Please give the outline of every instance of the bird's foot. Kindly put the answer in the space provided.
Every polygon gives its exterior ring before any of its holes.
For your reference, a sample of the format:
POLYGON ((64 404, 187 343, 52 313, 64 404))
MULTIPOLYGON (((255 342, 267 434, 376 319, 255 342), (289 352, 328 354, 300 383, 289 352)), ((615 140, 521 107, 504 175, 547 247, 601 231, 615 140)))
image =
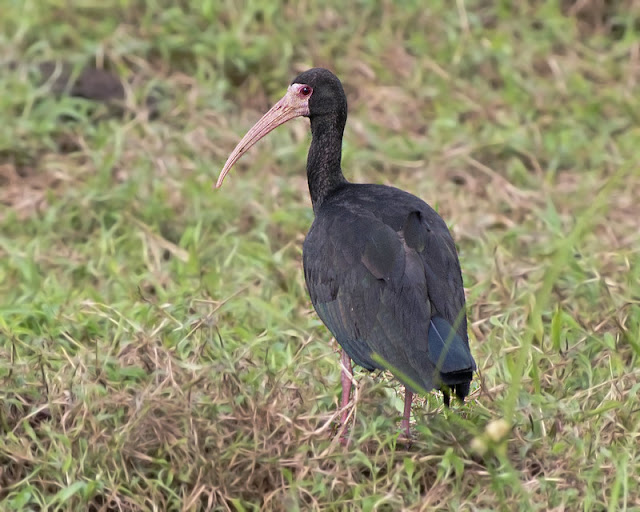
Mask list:
POLYGON ((398 437, 396 443, 406 449, 412 448, 413 440, 412 435, 408 429, 403 428, 398 437))
POLYGON ((349 442, 350 435, 349 426, 350 421, 350 417, 349 412, 351 412, 347 410, 342 413, 339 422, 334 422, 332 430, 332 436, 335 440, 336 436, 342 446, 347 446, 349 442))
POLYGON ((400 434, 399 439, 409 444, 412 442, 412 436, 411 434, 409 420, 407 419, 403 419, 401 423, 402 431, 400 434))

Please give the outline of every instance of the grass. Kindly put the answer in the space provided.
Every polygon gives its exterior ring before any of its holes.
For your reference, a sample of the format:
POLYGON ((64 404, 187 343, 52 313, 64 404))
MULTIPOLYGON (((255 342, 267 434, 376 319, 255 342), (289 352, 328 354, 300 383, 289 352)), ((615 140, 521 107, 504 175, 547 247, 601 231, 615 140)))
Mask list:
POLYGON ((639 220, 640 5, 637 1, 421 2, 326 3, 209 0, 199 3, 137 0, 68 2, 27 0, 4 5, 0 23, 3 74, 0 80, 0 376, 0 510, 568 510, 595 511, 640 510, 640 243, 639 220), (414 405, 414 443, 408 447, 398 441, 402 391, 390 377, 359 372, 350 446, 342 448, 333 437, 339 393, 338 348, 311 309, 301 271, 301 245, 312 218, 303 168, 309 139, 307 122, 299 120, 277 130, 246 155, 218 192, 211 188, 226 157, 243 133, 283 92, 293 76, 312 65, 330 67, 343 79, 350 107, 342 164, 350 180, 394 184, 429 201, 450 224, 459 247, 468 299, 472 350, 480 368, 469 400, 446 411, 435 393, 414 405), (126 78, 125 115, 115 115, 105 105, 53 93, 37 79, 38 63, 56 58, 70 62, 77 75, 85 64, 106 67, 126 78))

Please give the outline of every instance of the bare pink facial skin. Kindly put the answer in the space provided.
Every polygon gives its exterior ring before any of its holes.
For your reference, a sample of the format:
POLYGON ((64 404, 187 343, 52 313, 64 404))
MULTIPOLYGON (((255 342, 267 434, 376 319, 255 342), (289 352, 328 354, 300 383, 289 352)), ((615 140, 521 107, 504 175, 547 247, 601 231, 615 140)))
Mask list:
POLYGON ((237 145, 228 158, 216 183, 216 188, 220 188, 224 179, 232 167, 241 156, 252 146, 259 140, 278 126, 296 117, 309 115, 309 100, 314 90, 308 85, 295 83, 289 86, 288 90, 284 97, 280 100, 251 128, 237 145))

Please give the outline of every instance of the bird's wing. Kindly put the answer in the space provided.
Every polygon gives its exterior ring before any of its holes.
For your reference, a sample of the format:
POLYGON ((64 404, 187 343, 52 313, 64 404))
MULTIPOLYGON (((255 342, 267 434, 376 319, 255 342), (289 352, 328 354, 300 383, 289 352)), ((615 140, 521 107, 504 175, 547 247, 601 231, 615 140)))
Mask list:
POLYGON ((464 316, 464 293, 455 247, 449 235, 443 237, 439 229, 434 229, 420 211, 411 211, 397 230, 374 215, 326 215, 316 220, 305 241, 303 258, 307 285, 315 310, 355 363, 369 369, 388 367, 404 382, 412 381, 426 389, 433 388, 436 363, 441 370, 457 371, 460 366, 468 369, 471 358, 466 340, 466 320, 464 316), (462 343, 466 350, 451 355, 447 343, 451 343, 452 336, 456 336, 455 344, 462 343), (456 334, 451 326, 462 311, 456 334), (377 354, 386 364, 375 360, 373 354, 377 354))

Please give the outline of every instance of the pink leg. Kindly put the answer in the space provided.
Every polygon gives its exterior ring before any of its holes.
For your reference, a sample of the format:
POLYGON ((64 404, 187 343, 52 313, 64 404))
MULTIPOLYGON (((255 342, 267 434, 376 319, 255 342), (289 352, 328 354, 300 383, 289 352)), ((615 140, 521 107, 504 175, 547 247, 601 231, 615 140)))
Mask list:
POLYGON ((341 358, 341 362, 343 366, 341 378, 342 390, 341 408, 343 411, 341 417, 341 423, 344 428, 349 412, 346 408, 349 402, 352 384, 352 374, 353 376, 351 361, 350 357, 347 355, 346 351, 342 350, 341 358))
POLYGON ((410 423, 411 407, 412 403, 413 393, 405 387, 405 391, 404 412, 402 421, 401 425, 405 433, 407 438, 410 438, 410 423))

